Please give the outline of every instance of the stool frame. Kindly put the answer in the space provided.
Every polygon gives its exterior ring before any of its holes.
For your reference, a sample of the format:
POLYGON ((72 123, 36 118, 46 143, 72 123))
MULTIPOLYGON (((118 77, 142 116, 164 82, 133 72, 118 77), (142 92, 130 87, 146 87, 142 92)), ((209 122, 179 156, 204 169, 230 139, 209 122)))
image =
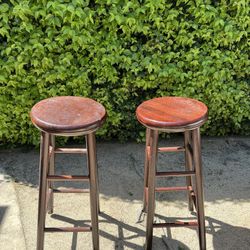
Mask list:
POLYGON ((37 250, 44 250, 44 232, 87 232, 92 231, 93 250, 99 250, 99 237, 98 214, 100 211, 99 195, 98 174, 96 159, 96 150, 95 131, 97 128, 94 129, 78 131, 73 131, 69 133, 49 133, 41 130, 40 160, 39 181, 38 219, 37 230, 37 250), (79 227, 45 227, 46 214, 47 210, 49 214, 53 213, 54 193, 85 193, 90 192, 91 222, 91 226, 79 227), (55 154, 59 153, 80 154, 87 154, 88 175, 55 175, 54 162, 55 154), (85 136, 86 140, 86 148, 55 148, 55 135, 63 136, 85 136), (90 186, 89 189, 75 189, 71 188, 65 189, 55 189, 53 185, 54 181, 89 181, 90 186))
POLYGON ((201 119, 197 124, 190 124, 186 127, 168 128, 161 128, 149 127, 144 124, 147 127, 146 132, 145 165, 144 166, 144 184, 143 207, 143 212, 147 212, 146 231, 146 242, 145 249, 149 250, 152 249, 153 228, 166 227, 198 227, 199 243, 201 250, 206 250, 205 224, 205 220, 203 200, 203 184, 202 175, 201 156, 200 133, 199 127, 206 121, 201 119), (154 223, 155 201, 155 192, 172 191, 185 191, 186 189, 188 196, 188 206, 190 211, 193 211, 195 206, 197 213, 197 221, 184 222, 178 221, 174 223, 154 223), (185 171, 178 171, 158 172, 156 167, 158 152, 185 152, 185 171), (159 131, 168 132, 184 132, 184 147, 158 147, 158 141, 159 131), (169 176, 182 177, 186 177, 186 186, 182 187, 156 187, 155 183, 156 178, 167 177, 169 176), (195 181, 195 186, 193 182, 193 177, 195 181))

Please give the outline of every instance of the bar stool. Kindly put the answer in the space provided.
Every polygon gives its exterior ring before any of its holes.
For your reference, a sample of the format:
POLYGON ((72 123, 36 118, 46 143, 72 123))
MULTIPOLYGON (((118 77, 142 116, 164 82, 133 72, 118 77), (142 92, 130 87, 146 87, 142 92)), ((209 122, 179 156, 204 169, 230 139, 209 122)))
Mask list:
POLYGON ((68 96, 63 96, 45 99, 34 105, 30 114, 32 122, 41 132, 39 183, 38 217, 37 232, 37 250, 44 250, 44 232, 85 232, 92 231, 93 249, 99 249, 99 235, 98 223, 99 201, 99 193, 96 158, 95 131, 104 123, 106 116, 105 108, 97 102, 89 98, 68 96), (87 191, 90 193, 91 221, 91 226, 85 227, 61 227, 59 228, 45 227, 46 212, 53 213, 53 193, 81 193, 87 191), (87 155, 88 175, 56 175, 54 168, 54 159, 56 153, 78 153, 87 155), (86 139, 86 148, 55 148, 55 136, 82 136, 83 134, 86 139), (56 189, 52 184, 56 181, 89 181, 89 189, 56 189))
POLYGON ((144 178, 143 212, 147 212, 146 231, 146 250, 152 249, 152 244, 153 228, 166 227, 198 227, 199 243, 201 250, 206 249, 205 228, 205 223, 203 199, 203 188, 201 158, 200 135, 199 127, 204 124, 207 119, 208 110, 205 104, 199 101, 193 99, 182 97, 161 97, 146 101, 139 105, 136 111, 136 115, 139 122, 146 127, 146 142, 145 155, 144 178), (154 223, 155 199, 155 192, 170 191, 180 191, 184 190, 188 191, 189 210, 193 212, 193 203, 197 213, 197 221, 184 222, 178 221, 174 223, 154 223), (158 152, 185 152, 185 171, 172 171, 165 172, 161 171, 157 171, 157 156, 158 152), (184 132, 184 146, 174 147, 162 147, 158 148, 158 137, 159 131, 167 132, 171 133, 176 132, 184 132), (159 177, 186 177, 186 186, 182 187, 156 187, 155 181, 159 177))

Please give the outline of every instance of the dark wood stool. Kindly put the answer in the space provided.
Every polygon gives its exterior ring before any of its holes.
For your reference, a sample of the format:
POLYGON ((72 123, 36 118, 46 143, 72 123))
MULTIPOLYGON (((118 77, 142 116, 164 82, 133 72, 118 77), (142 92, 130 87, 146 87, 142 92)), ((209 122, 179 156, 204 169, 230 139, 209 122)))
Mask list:
POLYGON ((37 250, 44 249, 44 232, 81 232, 92 231, 93 249, 99 249, 99 235, 98 223, 99 201, 99 194, 97 170, 95 136, 95 131, 104 123, 106 116, 105 108, 100 104, 93 100, 88 98, 67 96, 63 96, 45 99, 33 106, 30 114, 32 122, 41 132, 40 161, 39 193, 38 210, 37 243, 37 250), (85 227, 69 227, 51 228, 45 227, 46 211, 53 214, 53 193, 80 193, 90 191, 91 222, 91 226, 85 227), (72 153, 87 154, 88 169, 89 171, 88 175, 55 175, 54 166, 55 153, 72 153), (82 136, 84 134, 86 138, 86 148, 55 148, 55 136, 82 136), (89 190, 79 189, 55 189, 52 184, 56 181, 89 181, 90 185, 89 190))
POLYGON ((207 119, 208 110, 205 104, 199 101, 193 99, 181 97, 162 97, 152 99, 144 102, 136 109, 137 120, 147 128, 146 133, 145 165, 144 174, 144 184, 143 211, 147 212, 146 233, 146 249, 152 249, 152 244, 153 228, 164 227, 178 227, 180 226, 189 227, 198 226, 200 249, 206 249, 205 228, 205 223, 203 199, 202 169, 201 162, 200 134, 199 127, 204 124, 207 119), (193 203, 196 208, 197 214, 197 221, 187 222, 165 223, 154 223, 155 199, 155 192, 170 191, 180 191, 185 189, 188 193, 189 205, 189 210, 193 212, 193 203), (157 161, 157 156, 158 152, 181 152, 185 151, 185 171, 158 172, 156 167, 157 161), (174 147, 164 147, 158 148, 158 135, 159 131, 168 132, 184 132, 184 146, 174 147), (157 177, 167 177, 172 176, 186 177, 186 186, 182 187, 156 187, 155 183, 157 177))

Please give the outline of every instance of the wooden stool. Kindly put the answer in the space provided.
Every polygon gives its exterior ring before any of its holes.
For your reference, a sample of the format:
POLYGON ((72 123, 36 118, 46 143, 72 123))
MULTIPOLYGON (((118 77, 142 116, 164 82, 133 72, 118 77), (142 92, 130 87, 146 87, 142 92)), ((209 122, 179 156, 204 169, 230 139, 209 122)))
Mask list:
POLYGON ((152 236, 154 227, 178 227, 180 226, 189 227, 198 226, 200 250, 206 249, 205 230, 205 223, 203 199, 202 169, 201 162, 200 135, 199 127, 204 124, 207 119, 207 114, 208 110, 205 104, 199 101, 193 99, 181 97, 162 97, 146 101, 139 105, 136 111, 137 118, 140 123, 147 127, 146 134, 146 142, 145 157, 143 211, 147 212, 146 233, 146 249, 152 249, 152 236), (193 202, 197 212, 197 221, 189 222, 163 223, 154 223, 155 199, 155 192, 168 191, 180 191, 187 190, 189 199, 189 210, 193 212, 193 202), (180 152, 185 151, 185 171, 158 172, 156 168, 158 152, 180 152), (159 131, 168 132, 184 132, 184 146, 176 147, 164 147, 158 148, 158 135, 159 131), (172 176, 186 177, 186 187, 155 187, 155 182, 157 177, 167 177, 172 176), (195 181, 195 185, 193 185, 193 177, 195 181))
POLYGON ((45 99, 33 106, 30 114, 32 122, 41 132, 40 161, 39 193, 38 210, 37 243, 37 249, 40 250, 44 248, 44 232, 79 232, 92 231, 93 249, 99 249, 98 221, 99 203, 99 193, 96 159, 95 131, 104 123, 106 116, 105 108, 100 104, 93 100, 88 98, 67 96, 62 96, 45 99), (54 181, 89 181, 90 185, 89 191, 90 193, 91 219, 91 226, 87 227, 73 227, 49 228, 45 226, 46 211, 53 214, 53 193, 72 193, 87 192, 83 189, 56 189, 52 186, 54 181), (54 158, 56 153, 83 153, 87 154, 89 175, 55 175, 54 170, 54 158), (86 139, 86 149, 78 148, 55 148, 55 136, 61 136, 78 136, 85 135, 86 139))

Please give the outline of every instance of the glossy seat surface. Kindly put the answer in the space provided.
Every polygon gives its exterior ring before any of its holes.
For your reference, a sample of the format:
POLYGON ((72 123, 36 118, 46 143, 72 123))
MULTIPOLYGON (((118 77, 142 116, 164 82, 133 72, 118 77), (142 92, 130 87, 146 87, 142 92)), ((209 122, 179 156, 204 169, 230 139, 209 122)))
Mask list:
POLYGON ((139 105, 136 111, 137 119, 144 125, 149 127, 166 129, 169 128, 183 128, 190 125, 198 123, 204 123, 207 119, 207 115, 208 111, 207 106, 203 103, 197 100, 189 98, 183 97, 159 97, 161 98, 156 98, 146 101, 139 105))
POLYGON ((32 109, 30 114, 33 124, 43 131, 51 133, 64 133, 78 131, 83 131, 100 127, 104 121, 106 117, 106 112, 104 107, 99 103, 91 99, 83 97, 67 96, 60 96, 58 97, 54 97, 43 100, 34 105, 32 109))

